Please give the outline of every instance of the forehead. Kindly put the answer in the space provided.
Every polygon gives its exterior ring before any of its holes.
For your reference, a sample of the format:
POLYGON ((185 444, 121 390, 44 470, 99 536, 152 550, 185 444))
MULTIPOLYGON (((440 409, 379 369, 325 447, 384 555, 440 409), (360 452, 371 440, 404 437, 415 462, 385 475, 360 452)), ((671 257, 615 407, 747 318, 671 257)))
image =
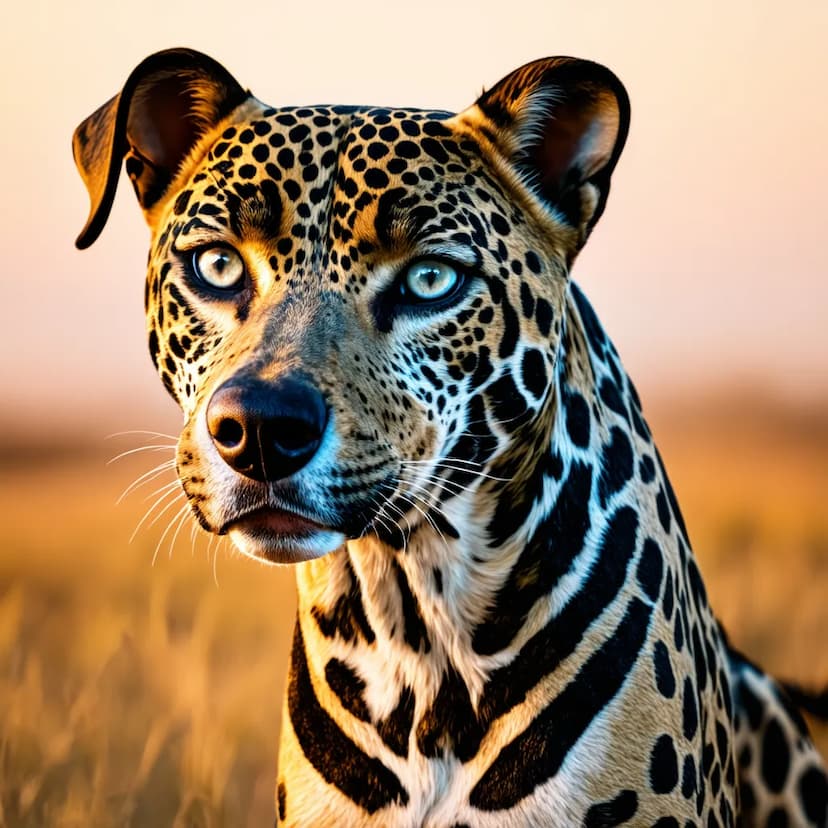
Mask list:
MULTIPOLYGON (((346 209, 363 210, 371 204, 383 200, 390 213, 406 211, 406 196, 415 195, 431 203, 440 196, 456 202, 449 192, 483 186, 480 149, 475 139, 464 130, 458 130, 451 114, 440 111, 362 107, 317 106, 262 110, 248 120, 230 125, 214 138, 190 183, 189 195, 179 197, 189 205, 193 189, 225 206, 228 212, 238 211, 244 200, 260 200, 265 196, 295 210, 304 203, 299 218, 310 218, 309 211, 323 204, 342 220, 346 209)), ((223 211, 216 205, 207 209, 218 214, 223 211)), ((176 214, 185 206, 179 202, 176 214)))

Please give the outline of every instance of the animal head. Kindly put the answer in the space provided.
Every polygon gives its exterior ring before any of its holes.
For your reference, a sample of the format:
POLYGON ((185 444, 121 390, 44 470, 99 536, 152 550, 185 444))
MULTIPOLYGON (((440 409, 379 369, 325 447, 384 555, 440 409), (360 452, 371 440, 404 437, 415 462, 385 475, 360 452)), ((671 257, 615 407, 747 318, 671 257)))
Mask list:
POLYGON ((145 296, 150 352, 163 382, 185 417, 177 454, 178 475, 198 520, 209 532, 229 533, 241 550, 276 562, 302 560, 330 552, 345 541, 373 531, 390 542, 435 511, 433 505, 467 497, 496 459, 520 442, 548 404, 563 330, 569 267, 604 209, 612 173, 628 133, 629 103, 622 85, 609 69, 573 58, 545 58, 516 69, 459 114, 423 110, 328 106, 275 109, 255 99, 217 62, 195 51, 176 49, 154 54, 133 70, 122 91, 77 127, 74 156, 90 195, 91 214, 76 243, 84 249, 100 235, 110 210, 123 161, 152 234, 145 296))

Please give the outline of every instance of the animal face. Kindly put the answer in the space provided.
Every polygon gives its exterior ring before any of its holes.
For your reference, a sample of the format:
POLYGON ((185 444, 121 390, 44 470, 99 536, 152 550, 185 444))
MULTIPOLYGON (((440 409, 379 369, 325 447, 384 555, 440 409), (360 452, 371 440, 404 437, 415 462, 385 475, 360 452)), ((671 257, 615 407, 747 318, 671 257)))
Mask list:
POLYGON ((625 139, 629 107, 622 86, 603 66, 569 59, 542 60, 514 72, 462 114, 360 107, 270 108, 247 94, 221 67, 199 54, 177 50, 152 57, 134 72, 121 94, 80 126, 75 141, 76 159, 91 191, 92 213, 78 244, 90 244, 105 222, 122 153, 152 232, 146 299, 150 352, 164 384, 186 416, 177 452, 178 477, 203 528, 229 534, 241 551, 273 561, 303 560, 330 552, 346 541, 373 532, 397 547, 422 520, 444 533, 456 532, 450 517, 468 487, 480 486, 498 458, 532 442, 526 435, 549 426, 541 416, 555 370, 570 265, 602 210, 611 173, 625 139))

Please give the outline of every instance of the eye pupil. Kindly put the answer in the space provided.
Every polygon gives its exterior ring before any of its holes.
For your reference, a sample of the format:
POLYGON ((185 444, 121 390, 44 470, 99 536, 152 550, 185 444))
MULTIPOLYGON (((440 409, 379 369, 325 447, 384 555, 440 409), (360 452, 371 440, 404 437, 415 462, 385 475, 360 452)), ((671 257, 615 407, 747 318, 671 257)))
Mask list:
POLYGON ((223 247, 210 247, 195 252, 193 258, 194 268, 199 279, 211 287, 224 290, 236 289, 242 287, 245 270, 243 261, 239 253, 234 250, 223 247))
POLYGON ((415 301, 436 301, 445 298, 452 293, 461 282, 461 278, 456 269, 447 263, 436 261, 425 261, 415 263, 408 268, 404 275, 403 289, 405 294, 415 301))

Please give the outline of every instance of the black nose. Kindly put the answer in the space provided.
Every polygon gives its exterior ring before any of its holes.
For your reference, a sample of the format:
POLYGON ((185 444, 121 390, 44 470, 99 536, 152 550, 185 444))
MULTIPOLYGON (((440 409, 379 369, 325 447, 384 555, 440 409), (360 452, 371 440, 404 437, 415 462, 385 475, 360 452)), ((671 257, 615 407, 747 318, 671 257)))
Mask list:
POLYGON ((274 481, 290 476, 306 465, 318 449, 327 421, 327 408, 319 391, 307 382, 295 377, 287 376, 271 382, 255 378, 231 379, 215 391, 207 407, 207 426, 212 439, 223 460, 239 473, 258 481, 274 481))

